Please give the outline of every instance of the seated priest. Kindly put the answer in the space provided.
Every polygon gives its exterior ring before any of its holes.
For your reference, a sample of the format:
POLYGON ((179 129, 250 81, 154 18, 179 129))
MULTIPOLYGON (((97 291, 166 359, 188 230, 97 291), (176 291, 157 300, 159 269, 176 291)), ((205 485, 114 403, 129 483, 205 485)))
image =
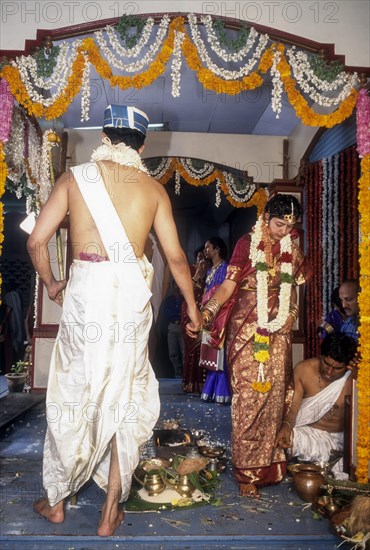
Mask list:
MULTIPOLYGON (((317 358, 312 358, 299 362, 294 369, 294 394, 291 408, 285 417, 275 439, 275 446, 287 449, 289 455, 305 462, 328 462, 331 451, 343 451, 344 419, 345 396, 351 394, 352 388, 352 366, 356 353, 357 343, 353 338, 342 333, 334 333, 326 336, 321 344, 321 356, 317 358)), ((349 476, 343 472, 343 461, 342 459, 333 466, 333 475, 339 479, 345 479, 349 476)))

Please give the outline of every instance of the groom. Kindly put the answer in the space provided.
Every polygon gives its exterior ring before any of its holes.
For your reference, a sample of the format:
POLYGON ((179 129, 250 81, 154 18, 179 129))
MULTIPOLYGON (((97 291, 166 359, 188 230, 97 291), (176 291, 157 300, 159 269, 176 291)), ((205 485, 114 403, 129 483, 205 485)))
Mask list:
POLYGON ((148 358, 148 338, 152 320, 152 311, 150 303, 153 268, 144 255, 144 249, 150 230, 154 227, 172 273, 186 301, 191 322, 199 329, 201 318, 194 299, 193 286, 187 259, 180 245, 169 198, 162 185, 149 176, 141 158, 148 122, 147 115, 135 107, 111 104, 104 112, 103 143, 92 155, 92 162, 74 167, 59 178, 40 214, 27 246, 34 266, 45 286, 50 299, 64 307, 51 360, 46 400, 48 416, 43 462, 43 482, 47 497, 35 503, 35 510, 54 524, 64 521, 64 501, 91 478, 107 493, 97 532, 99 536, 112 536, 124 517, 120 503, 127 499, 133 472, 139 460, 139 448, 151 435, 159 414, 158 384, 148 358), (68 285, 65 280, 56 280, 51 270, 48 243, 68 212, 73 259, 68 285), (66 286, 65 298, 62 305, 62 292, 66 286))

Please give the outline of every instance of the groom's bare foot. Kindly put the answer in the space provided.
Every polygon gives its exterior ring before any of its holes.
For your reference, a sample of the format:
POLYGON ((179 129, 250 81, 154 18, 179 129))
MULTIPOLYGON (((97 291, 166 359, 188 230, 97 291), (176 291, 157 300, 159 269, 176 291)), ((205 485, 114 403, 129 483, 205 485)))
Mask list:
POLYGON ((257 487, 252 483, 240 483, 239 486, 240 495, 243 496, 256 499, 260 499, 260 494, 257 487))
POLYGON ((121 523, 123 522, 125 514, 124 513, 120 506, 113 507, 109 514, 105 512, 105 504, 102 510, 102 515, 97 532, 98 536, 105 537, 112 536, 121 523))
POLYGON ((42 498, 35 501, 34 506, 34 510, 49 521, 53 523, 62 523, 64 520, 64 506, 63 501, 54 506, 50 506, 46 498, 42 498))

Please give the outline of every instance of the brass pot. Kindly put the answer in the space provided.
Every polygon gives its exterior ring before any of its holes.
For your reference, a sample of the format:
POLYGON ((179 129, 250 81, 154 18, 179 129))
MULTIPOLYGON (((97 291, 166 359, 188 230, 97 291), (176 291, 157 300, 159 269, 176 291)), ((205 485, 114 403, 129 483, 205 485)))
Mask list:
POLYGON ((145 476, 144 481, 144 487, 146 490, 149 496, 155 496, 160 494, 164 491, 165 487, 165 484, 162 478, 159 474, 152 474, 150 473, 145 476))
POLYGON ((293 476, 293 481, 297 492, 301 499, 306 502, 314 502, 317 497, 321 495, 322 491, 322 487, 325 483, 325 477, 322 475, 320 466, 309 464, 301 464, 293 476))
POLYGON ((186 475, 180 475, 178 481, 175 486, 177 492, 183 497, 191 497, 194 491, 194 487, 190 481, 188 476, 186 475))

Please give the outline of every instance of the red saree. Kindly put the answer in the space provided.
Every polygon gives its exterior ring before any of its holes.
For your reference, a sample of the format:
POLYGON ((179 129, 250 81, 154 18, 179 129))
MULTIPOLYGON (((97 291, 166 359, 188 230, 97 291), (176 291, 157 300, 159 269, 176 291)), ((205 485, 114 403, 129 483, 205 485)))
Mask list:
MULTIPOLYGON (((238 241, 229 265, 227 278, 237 282, 237 287, 233 297, 234 304, 229 314, 226 336, 226 345, 231 384, 233 392, 232 409, 232 457, 237 479, 240 483, 251 483, 261 486, 281 481, 285 474, 285 455, 282 449, 274 449, 274 442, 277 431, 281 424, 288 394, 287 390, 291 377, 291 332, 283 329, 270 335, 270 358, 265 364, 265 373, 272 386, 270 391, 263 393, 255 391, 251 386, 258 376, 258 363, 253 356, 254 335, 257 327, 257 303, 256 272, 251 266, 249 258, 250 235, 246 235, 238 241)), ((280 281, 280 246, 277 242, 273 247, 274 269, 270 271, 268 286, 268 300, 269 320, 276 317, 279 305, 278 300, 280 281)), ((304 258, 299 248, 293 243, 292 247, 293 263, 293 272, 296 285, 304 283, 308 272, 304 258)))

